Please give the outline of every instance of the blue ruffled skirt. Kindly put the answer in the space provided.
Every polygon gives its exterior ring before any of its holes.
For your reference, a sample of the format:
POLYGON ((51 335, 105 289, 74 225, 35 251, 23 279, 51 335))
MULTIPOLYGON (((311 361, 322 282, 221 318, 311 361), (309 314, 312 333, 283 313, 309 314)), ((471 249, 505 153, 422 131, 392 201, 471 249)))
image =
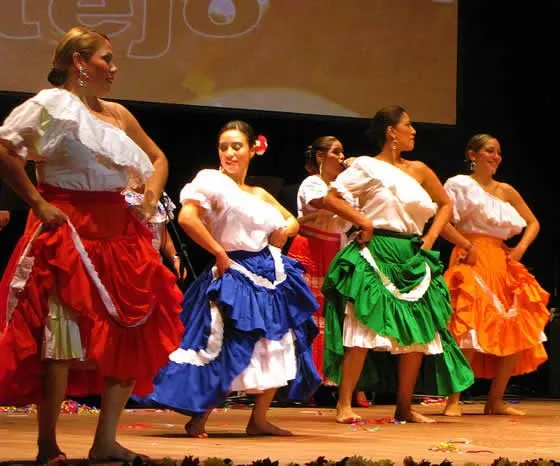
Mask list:
POLYGON ((168 364, 161 369, 154 381, 154 391, 146 397, 136 401, 168 408, 188 414, 201 413, 223 402, 230 390, 259 391, 286 385, 289 399, 301 401, 313 393, 322 381, 312 361, 311 344, 318 332, 311 316, 319 306, 303 278, 303 268, 298 262, 283 255, 275 248, 267 248, 259 252, 234 251, 228 253, 233 263, 222 277, 216 278, 213 268, 207 269, 189 288, 184 296, 182 318, 186 330, 180 347, 170 355, 168 364))

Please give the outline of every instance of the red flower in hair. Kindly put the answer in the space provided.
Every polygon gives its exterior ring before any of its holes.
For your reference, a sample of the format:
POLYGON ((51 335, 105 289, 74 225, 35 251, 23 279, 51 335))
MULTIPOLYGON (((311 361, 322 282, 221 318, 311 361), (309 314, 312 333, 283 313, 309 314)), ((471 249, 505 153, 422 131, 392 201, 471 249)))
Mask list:
POLYGON ((268 143, 266 137, 262 135, 258 135, 255 144, 256 150, 256 154, 259 155, 263 155, 266 151, 268 147, 268 143))

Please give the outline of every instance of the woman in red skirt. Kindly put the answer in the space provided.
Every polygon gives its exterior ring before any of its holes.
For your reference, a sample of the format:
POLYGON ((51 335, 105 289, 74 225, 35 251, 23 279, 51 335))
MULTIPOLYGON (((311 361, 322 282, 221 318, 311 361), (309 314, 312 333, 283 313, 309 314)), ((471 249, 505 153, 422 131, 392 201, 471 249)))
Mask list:
POLYGON ((0 405, 38 404, 38 463, 64 462, 67 458, 57 444, 56 427, 61 403, 67 395, 103 394, 101 412, 89 457, 94 461, 117 460, 131 461, 136 455, 116 442, 116 429, 120 415, 131 393, 142 396, 152 391, 152 379, 180 341, 182 326, 179 319, 181 296, 173 274, 163 266, 151 243, 151 234, 142 221, 152 216, 167 177, 167 159, 142 129, 137 121, 123 106, 98 98, 109 92, 116 72, 111 43, 103 34, 81 27, 74 27, 63 36, 56 49, 49 80, 55 87, 40 92, 13 110, 0 128, 0 175, 32 207, 25 232, 15 249, 0 284, 0 405), (145 186, 144 199, 139 215, 128 207, 121 192, 126 186, 145 186), (37 160, 38 189, 31 183, 23 169, 25 159, 37 160))
MULTIPOLYGON (((322 208, 323 200, 329 190, 329 184, 345 169, 343 147, 340 141, 334 136, 323 136, 316 139, 307 149, 305 153, 305 166, 310 175, 300 185, 297 198, 298 212, 298 221, 300 225, 300 230, 291 245, 288 255, 297 260, 303 265, 306 271, 304 277, 311 289, 320 306, 313 318, 319 329, 319 334, 313 342, 313 358, 317 369, 323 378, 324 385, 334 385, 323 374, 324 333, 323 298, 321 291, 323 280, 332 259, 346 242, 345 232, 350 229, 351 224, 343 219, 322 208)), ((369 402, 363 392, 356 392, 356 403, 360 406, 368 406, 369 402)))

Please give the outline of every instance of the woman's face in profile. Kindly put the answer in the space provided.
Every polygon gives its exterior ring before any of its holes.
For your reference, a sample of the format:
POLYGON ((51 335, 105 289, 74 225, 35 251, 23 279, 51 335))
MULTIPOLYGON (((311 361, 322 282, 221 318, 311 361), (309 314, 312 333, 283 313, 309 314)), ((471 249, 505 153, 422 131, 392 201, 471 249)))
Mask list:
POLYGON ((415 144, 415 137, 416 131, 412 124, 410 117, 408 113, 404 112, 401 117, 398 123, 394 127, 395 136, 399 149, 403 152, 413 151, 415 144))
POLYGON ((327 152, 320 153, 319 157, 319 162, 321 166, 321 172, 330 176, 334 177, 344 170, 345 167, 344 162, 344 150, 342 145, 340 141, 335 140, 331 145, 327 152))
POLYGON ((111 43, 107 40, 103 39, 100 44, 85 65, 85 71, 88 75, 87 86, 94 95, 102 96, 110 92, 117 68, 113 61, 113 52, 111 43))

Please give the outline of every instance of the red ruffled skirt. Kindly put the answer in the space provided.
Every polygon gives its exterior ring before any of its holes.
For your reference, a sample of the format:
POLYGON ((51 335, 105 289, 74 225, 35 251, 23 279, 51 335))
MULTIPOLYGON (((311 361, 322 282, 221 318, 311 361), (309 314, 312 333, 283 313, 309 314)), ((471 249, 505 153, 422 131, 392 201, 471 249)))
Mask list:
POLYGON ((289 249, 288 256, 300 262, 305 268, 304 278, 320 306, 313 316, 315 323, 319 329, 319 333, 312 343, 312 352, 315 365, 321 377, 326 381, 323 372, 324 348, 324 338, 325 326, 323 309, 324 305, 324 297, 321 291, 324 278, 328 271, 330 263, 341 247, 341 235, 325 232, 321 230, 305 226, 301 226, 299 234, 294 239, 289 249))
POLYGON ((462 263, 457 263, 458 255, 465 252, 458 248, 454 249, 450 259, 450 266, 444 275, 450 290, 454 312, 448 327, 461 347, 476 350, 471 366, 476 377, 485 378, 493 378, 496 372, 496 364, 500 357, 520 353, 519 360, 513 372, 513 376, 532 372, 548 358, 542 342, 544 330, 550 316, 547 306, 549 295, 521 263, 507 260, 507 248, 501 240, 483 235, 465 235, 476 248, 478 257, 476 265, 472 266, 462 263))
POLYGON ((43 197, 66 213, 69 222, 55 229, 42 229, 39 220, 30 212, 25 232, 15 249, 0 284, 0 405, 24 405, 38 402, 40 398, 43 366, 41 350, 45 336, 45 327, 49 314, 49 299, 55 297, 60 305, 72 312, 79 327, 79 335, 87 364, 81 362, 74 364, 70 372, 67 396, 82 396, 101 393, 103 377, 136 381, 134 393, 142 397, 152 391, 152 379, 181 341, 183 327, 180 318, 182 296, 174 275, 162 265, 158 252, 151 246, 151 233, 135 216, 118 192, 103 192, 72 191, 42 185, 43 197))

